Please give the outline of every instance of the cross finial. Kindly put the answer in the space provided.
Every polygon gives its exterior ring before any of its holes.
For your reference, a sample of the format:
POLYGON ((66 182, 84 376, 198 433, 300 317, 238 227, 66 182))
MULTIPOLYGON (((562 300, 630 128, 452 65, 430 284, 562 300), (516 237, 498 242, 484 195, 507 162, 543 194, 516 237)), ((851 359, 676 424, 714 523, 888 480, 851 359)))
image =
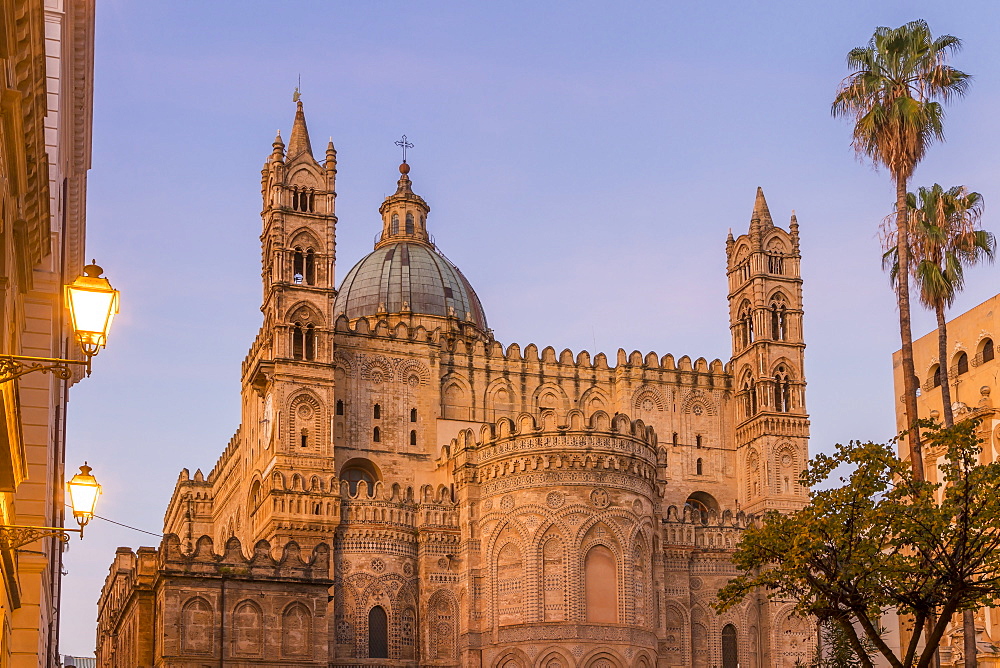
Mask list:
POLYGON ((406 154, 407 150, 414 147, 414 144, 408 141, 406 135, 402 135, 401 140, 394 141, 395 145, 396 145, 402 149, 403 163, 406 163, 406 154))

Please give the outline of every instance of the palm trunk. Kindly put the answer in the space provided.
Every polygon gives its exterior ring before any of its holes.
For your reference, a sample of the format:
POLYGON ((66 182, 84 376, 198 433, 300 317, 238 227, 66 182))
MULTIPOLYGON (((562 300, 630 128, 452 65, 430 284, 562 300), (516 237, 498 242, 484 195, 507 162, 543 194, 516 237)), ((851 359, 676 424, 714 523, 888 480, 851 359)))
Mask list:
POLYGON ((938 338, 939 378, 941 383, 942 413, 945 428, 954 425, 950 387, 950 377, 948 363, 947 326, 944 313, 944 304, 935 304, 935 311, 938 328, 938 338))
POLYGON ((909 278, 909 266, 910 262, 908 220, 906 200, 906 179, 896 178, 896 205, 897 251, 899 266, 897 277, 897 296, 899 312, 901 343, 901 359, 903 379, 904 425, 907 431, 907 440, 914 479, 921 482, 925 479, 919 431, 916 424, 918 418, 916 396, 917 390, 914 367, 910 311, 909 278))
MULTIPOLYGON (((938 329, 939 377, 941 382, 942 414, 945 428, 953 426, 954 422, 950 389, 950 376, 947 337, 947 326, 943 304, 939 303, 934 305, 938 329)), ((975 614, 973 610, 965 610, 962 616, 964 650, 963 655, 965 668, 976 668, 978 663, 976 656, 977 652, 975 622, 975 614)))

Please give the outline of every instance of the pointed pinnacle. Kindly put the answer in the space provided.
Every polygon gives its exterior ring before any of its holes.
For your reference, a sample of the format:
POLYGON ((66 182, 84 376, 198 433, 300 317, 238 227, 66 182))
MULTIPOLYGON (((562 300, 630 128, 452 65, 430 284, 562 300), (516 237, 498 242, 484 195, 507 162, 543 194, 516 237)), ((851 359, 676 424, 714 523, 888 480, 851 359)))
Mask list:
POLYGON ((297 109, 295 115, 291 134, 288 147, 288 155, 289 159, 293 159, 303 153, 313 156, 304 114, 302 100, 296 102, 297 109))
POLYGON ((758 186, 757 191, 752 218, 760 221, 763 225, 768 227, 773 226, 773 220, 771 217, 762 188, 758 186))

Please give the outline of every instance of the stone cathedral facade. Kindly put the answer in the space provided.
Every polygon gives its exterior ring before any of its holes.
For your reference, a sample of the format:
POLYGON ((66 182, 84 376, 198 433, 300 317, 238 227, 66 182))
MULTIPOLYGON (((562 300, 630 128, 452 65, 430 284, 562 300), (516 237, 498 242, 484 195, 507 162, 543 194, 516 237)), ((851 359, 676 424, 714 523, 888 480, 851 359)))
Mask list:
POLYGON ((182 471, 165 515, 165 538, 159 548, 119 549, 99 602, 98 663, 102 668, 236 666, 458 666, 518 668, 768 667, 809 659, 814 643, 810 623, 789 615, 791 606, 758 598, 719 617, 710 606, 718 589, 736 573, 729 557, 749 516, 769 509, 792 510, 804 505, 808 492, 796 483, 807 457, 799 242, 794 215, 787 230, 775 225, 759 189, 747 232, 725 242, 733 350, 729 362, 619 351, 617 357, 496 342, 477 295, 460 270, 441 253, 428 234, 430 205, 413 190, 407 163, 400 165, 396 191, 380 205, 381 234, 373 249, 335 284, 337 154, 331 141, 322 163, 313 155, 300 101, 288 145, 277 137, 262 172, 262 326, 242 366, 242 423, 210 473, 182 471))

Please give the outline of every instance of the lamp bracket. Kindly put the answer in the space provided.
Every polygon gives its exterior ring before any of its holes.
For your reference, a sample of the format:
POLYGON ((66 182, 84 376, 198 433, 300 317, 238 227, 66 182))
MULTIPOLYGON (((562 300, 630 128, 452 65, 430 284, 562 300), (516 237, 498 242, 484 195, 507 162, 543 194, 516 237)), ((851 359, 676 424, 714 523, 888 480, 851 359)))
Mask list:
POLYGON ((90 375, 91 361, 90 355, 85 361, 69 359, 0 355, 0 384, 11 381, 32 372, 39 371, 52 374, 61 379, 70 379, 74 373, 71 365, 78 365, 85 366, 87 374, 90 375))
POLYGON ((16 549, 39 539, 49 537, 58 537, 64 544, 70 540, 69 532, 80 533, 82 536, 82 528, 78 529, 59 527, 29 526, 0 525, 0 546, 9 549, 16 549))

